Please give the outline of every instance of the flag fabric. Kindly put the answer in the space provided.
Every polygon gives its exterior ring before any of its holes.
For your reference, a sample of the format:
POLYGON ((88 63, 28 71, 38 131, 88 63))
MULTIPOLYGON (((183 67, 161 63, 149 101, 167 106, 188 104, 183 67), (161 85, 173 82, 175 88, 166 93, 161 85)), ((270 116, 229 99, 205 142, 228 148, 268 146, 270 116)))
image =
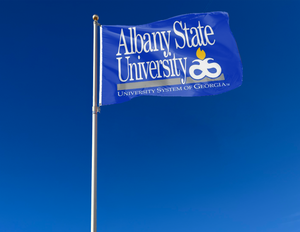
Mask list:
POLYGON ((100 106, 125 102, 135 97, 148 95, 153 96, 180 96, 184 97, 214 95, 229 91, 238 87, 242 84, 242 65, 236 42, 229 27, 229 18, 227 12, 211 12, 182 15, 144 25, 132 26, 108 26, 102 25, 100 31, 100 99, 100 106))

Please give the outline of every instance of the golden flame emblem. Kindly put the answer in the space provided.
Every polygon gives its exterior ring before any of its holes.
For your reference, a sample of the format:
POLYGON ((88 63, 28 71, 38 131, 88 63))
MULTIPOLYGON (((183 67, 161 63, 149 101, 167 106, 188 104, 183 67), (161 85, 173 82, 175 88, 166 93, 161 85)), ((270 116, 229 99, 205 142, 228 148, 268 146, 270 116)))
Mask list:
POLYGON ((200 49, 200 47, 199 47, 196 53, 196 55, 200 60, 204 60, 206 56, 206 55, 205 51, 200 49))

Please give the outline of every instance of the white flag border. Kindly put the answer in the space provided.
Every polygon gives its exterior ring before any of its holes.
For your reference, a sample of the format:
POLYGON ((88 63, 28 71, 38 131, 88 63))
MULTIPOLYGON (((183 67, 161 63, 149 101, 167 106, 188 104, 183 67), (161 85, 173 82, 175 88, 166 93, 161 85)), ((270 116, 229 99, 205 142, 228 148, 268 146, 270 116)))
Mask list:
POLYGON ((99 51, 100 49, 99 65, 99 81, 100 79, 99 84, 99 106, 102 106, 102 68, 103 56, 102 49, 103 51, 102 46, 103 46, 102 39, 102 27, 100 24, 100 31, 99 29, 100 37, 100 47, 99 51))

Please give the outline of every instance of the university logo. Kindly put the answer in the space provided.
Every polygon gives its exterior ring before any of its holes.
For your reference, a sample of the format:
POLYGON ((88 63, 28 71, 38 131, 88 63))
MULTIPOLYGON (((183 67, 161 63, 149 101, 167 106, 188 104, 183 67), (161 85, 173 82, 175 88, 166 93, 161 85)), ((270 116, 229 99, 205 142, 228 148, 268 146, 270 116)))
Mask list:
POLYGON ((212 13, 184 15, 165 20, 138 26, 102 26, 103 30, 103 76, 101 84, 103 88, 103 104, 112 104, 127 101, 134 97, 142 95, 163 96, 198 96, 213 95, 228 91, 242 85, 242 67, 239 54, 228 24, 228 14, 223 12, 212 12, 212 13))
POLYGON ((215 79, 219 77, 221 73, 222 70, 219 64, 215 62, 210 62, 215 60, 212 58, 206 58, 206 54, 205 51, 198 48, 196 55, 197 55, 198 59, 193 60, 192 63, 196 63, 189 68, 189 72, 192 78, 196 80, 201 80, 207 77, 210 79, 215 79))

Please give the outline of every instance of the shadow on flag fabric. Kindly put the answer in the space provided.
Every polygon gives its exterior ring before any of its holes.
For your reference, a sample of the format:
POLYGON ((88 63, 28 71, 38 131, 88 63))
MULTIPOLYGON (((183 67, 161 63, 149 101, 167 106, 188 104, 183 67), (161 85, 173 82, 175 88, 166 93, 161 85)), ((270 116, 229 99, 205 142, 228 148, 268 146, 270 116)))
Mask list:
POLYGON ((215 95, 237 88, 242 84, 242 64, 236 43, 229 26, 229 18, 227 12, 211 12, 182 15, 165 20, 137 26, 108 26, 102 25, 100 29, 100 105, 106 105, 120 103, 130 100, 135 97, 148 95, 153 96, 178 96, 185 97, 215 95))

